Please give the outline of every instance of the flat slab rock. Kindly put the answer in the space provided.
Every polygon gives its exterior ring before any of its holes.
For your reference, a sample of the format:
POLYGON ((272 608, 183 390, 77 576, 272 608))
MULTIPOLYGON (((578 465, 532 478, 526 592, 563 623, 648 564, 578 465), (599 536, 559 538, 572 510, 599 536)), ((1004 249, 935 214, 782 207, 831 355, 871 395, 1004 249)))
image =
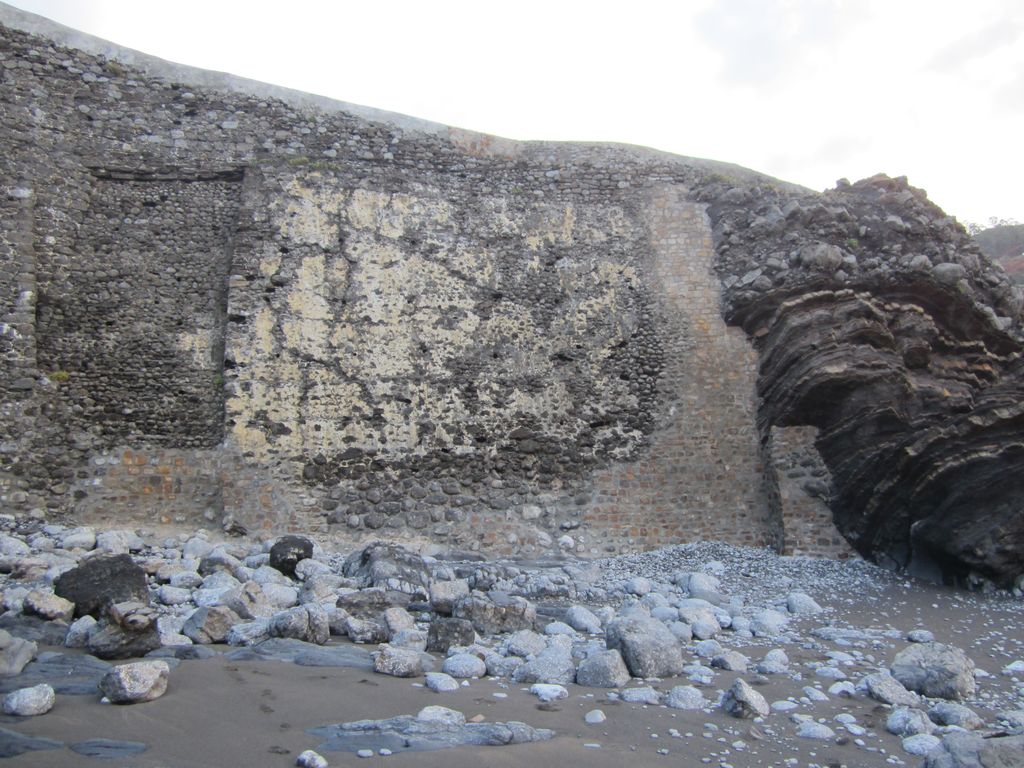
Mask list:
POLYGON ((96 738, 67 745, 69 749, 78 754, 88 757, 111 760, 125 758, 140 754, 147 750, 148 746, 142 742, 128 741, 120 741, 108 739, 96 738))
POLYGON ((96 695, 99 691, 99 681, 113 667, 106 662, 88 655, 65 654, 57 652, 43 652, 33 661, 28 664, 18 676, 0 680, 0 693, 7 693, 22 688, 29 687, 42 683, 49 683, 58 695, 96 695))
POLYGON ((51 739, 29 736, 4 728, 0 728, 0 759, 14 757, 32 751, 56 749, 65 746, 62 742, 51 739))
POLYGON ((553 738, 555 732, 547 729, 537 729, 520 722, 494 723, 459 723, 422 720, 414 716, 399 716, 382 720, 364 720, 309 729, 307 733, 326 740, 317 748, 324 751, 336 751, 357 752, 364 749, 379 750, 385 747, 395 753, 403 751, 430 751, 465 746, 500 746, 541 741, 553 738))
POLYGON ((328 667, 345 667, 369 671, 373 671, 373 661, 370 649, 351 645, 322 646, 291 638, 273 638, 254 646, 237 649, 224 655, 230 661, 258 661, 263 660, 291 662, 301 666, 328 667))

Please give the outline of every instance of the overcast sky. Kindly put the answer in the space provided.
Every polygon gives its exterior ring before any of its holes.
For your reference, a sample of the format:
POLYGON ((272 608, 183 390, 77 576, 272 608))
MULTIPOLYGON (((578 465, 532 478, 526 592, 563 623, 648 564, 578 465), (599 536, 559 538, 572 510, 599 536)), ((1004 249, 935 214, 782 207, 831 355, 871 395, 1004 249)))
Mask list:
POLYGON ((1017 0, 687 0, 619 3, 517 0, 513 3, 416 1, 281 0, 8 0, 11 4, 103 38, 177 62, 224 71, 361 104, 518 139, 619 141, 736 163, 816 189, 831 187, 840 176, 854 180, 879 172, 906 176, 959 220, 986 223, 991 216, 1024 220, 1024 2, 1017 0))

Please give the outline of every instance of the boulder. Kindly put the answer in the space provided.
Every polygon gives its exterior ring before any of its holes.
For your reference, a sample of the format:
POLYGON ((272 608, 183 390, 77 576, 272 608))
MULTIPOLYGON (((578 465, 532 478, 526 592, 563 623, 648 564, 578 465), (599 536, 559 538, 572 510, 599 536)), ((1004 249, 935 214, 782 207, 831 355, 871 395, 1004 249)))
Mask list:
POLYGON ((150 660, 115 666, 101 680, 99 686, 102 693, 114 704, 132 704, 150 701, 160 697, 166 692, 170 668, 164 660, 150 660))
POLYGON ((594 652, 589 655, 581 662, 577 671, 576 680, 577 684, 590 687, 609 688, 619 688, 629 682, 631 676, 619 651, 614 649, 594 652))
POLYGON ((945 735, 938 747, 927 754, 921 768, 1020 768, 1024 763, 1024 735, 995 738, 983 738, 978 734, 967 731, 955 731, 945 735))
POLYGON ((45 714, 53 708, 56 699, 54 690, 49 684, 41 683, 34 686, 16 690, 3 697, 2 708, 5 714, 25 717, 45 714))
POLYGON ((467 580, 460 579, 447 581, 435 581, 430 585, 429 596, 431 605, 438 614, 447 615, 451 614, 455 604, 458 600, 468 595, 470 591, 467 580))
POLYGON ((346 634, 352 642, 360 644, 379 644, 388 641, 388 632, 386 626, 376 621, 359 619, 351 615, 345 622, 346 634))
POLYGON ((870 697, 885 704, 896 705, 916 706, 920 700, 917 694, 907 690, 900 682, 885 672, 870 674, 862 679, 859 686, 865 690, 870 697))
POLYGON ((891 667, 891 674, 907 689, 928 697, 959 700, 970 697, 975 691, 974 664, 961 649, 934 642, 914 644, 897 654, 891 667))
POLYGON ((591 611, 583 606, 574 605, 567 610, 565 616, 565 622, 575 630, 592 634, 596 634, 601 632, 602 627, 600 619, 591 611))
POLYGON ((37 643, 10 635, 6 630, 0 629, 0 677, 12 677, 21 673, 24 668, 36 655, 38 648, 37 643))
POLYGON ((500 592, 491 592, 485 595, 476 591, 458 600, 453 609, 453 617, 466 619, 470 621, 476 630, 482 634, 496 634, 516 631, 522 629, 532 629, 536 620, 536 607, 524 598, 500 592))
POLYGON ((344 563, 342 569, 345 576, 359 580, 364 587, 380 587, 429 600, 429 592, 432 580, 429 568, 421 556, 398 545, 380 542, 374 542, 349 556, 344 563))
POLYGON ((428 689, 438 693, 453 692, 459 690, 460 684, 451 676, 442 672, 431 672, 426 674, 425 680, 425 684, 428 689))
POLYGON ((737 679, 723 697, 721 705, 723 710, 732 717, 749 719, 767 716, 770 711, 769 705, 763 696, 742 679, 737 679))
POLYGON ((294 535, 288 535, 280 538, 271 546, 269 565, 273 568, 290 577, 295 576, 295 568, 299 561, 313 557, 313 542, 306 537, 294 535))
POLYGON ((97 622, 89 631, 85 646, 92 655, 102 659, 121 659, 143 656, 161 645, 160 634, 156 614, 147 604, 131 601, 109 605, 106 616, 97 622))
POLYGON ((517 682, 565 685, 573 683, 576 678, 576 668, 572 658, 570 648, 559 644, 552 644, 532 659, 517 668, 512 678, 517 682))
POLYGON ((483 677, 486 673, 486 665, 484 661, 474 654, 468 653, 456 653, 446 658, 442 666, 442 671, 454 678, 474 678, 483 677))
POLYGON ((978 729, 984 727, 984 722, 979 715, 967 706, 949 701, 943 701, 931 707, 928 711, 928 715, 931 721, 940 726, 954 726, 968 730, 978 729))
POLYGON ((409 606, 410 596, 404 593, 378 588, 372 588, 340 594, 336 601, 336 606, 350 615, 363 619, 375 619, 386 609, 393 606, 404 607, 409 606))
POLYGON ((923 733, 928 735, 934 730, 935 726, 924 711, 906 706, 898 706, 892 710, 887 719, 885 727, 888 732, 896 735, 905 737, 923 733))
POLYGON ((241 618, 227 606, 200 607, 194 611, 182 627, 181 633, 197 644, 225 643, 232 626, 241 622, 241 618))
POLYGON ((382 644, 373 655, 373 667, 375 672, 392 676, 406 678, 422 676, 424 672, 421 655, 418 651, 404 648, 396 648, 388 644, 382 644))
POLYGON ((60 575, 54 585, 54 592, 73 603, 75 607, 74 616, 91 615, 99 619, 108 604, 129 601, 149 604, 149 595, 145 571, 133 561, 129 554, 94 557, 60 575))
POLYGON ((476 641, 476 632, 471 622, 466 619, 443 617, 434 617, 429 626, 427 637, 427 650, 439 653, 445 653, 453 646, 467 646, 476 641))
POLYGON ((260 584, 255 581, 251 580, 226 592, 220 599, 220 604, 228 608, 241 619, 249 620, 269 617, 275 611, 260 584))
POLYGON ((631 674, 637 677, 667 677, 680 674, 685 666, 679 641, 664 624, 654 619, 639 617, 629 617, 612 620, 606 628, 606 644, 608 648, 618 650, 631 674))
POLYGON ((703 694, 698 688, 688 685, 680 685, 672 688, 667 695, 665 703, 671 708, 689 710, 696 710, 703 709, 708 703, 703 694))
POLYGON ((503 644, 505 651, 509 654, 526 658, 540 654, 547 646, 547 639, 542 635, 527 628, 513 633, 507 637, 503 644))

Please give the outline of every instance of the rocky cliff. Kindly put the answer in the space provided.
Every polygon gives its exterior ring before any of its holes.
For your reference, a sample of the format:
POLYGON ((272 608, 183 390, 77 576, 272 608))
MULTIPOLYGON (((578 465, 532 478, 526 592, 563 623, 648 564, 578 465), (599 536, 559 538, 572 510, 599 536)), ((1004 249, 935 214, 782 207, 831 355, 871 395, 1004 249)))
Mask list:
POLYGON ((590 555, 709 538, 819 555, 862 554, 933 577, 1014 580, 1024 569, 1024 524, 1021 513, 1021 295, 956 224, 902 179, 878 177, 818 194, 733 166, 624 146, 512 142, 161 62, 0 6, 3 215, 0 226, 0 338, 6 394, 1 415, 0 495, 9 510, 151 524, 204 521, 239 531, 298 529, 357 539, 386 535, 437 547, 476 547, 531 556, 557 547, 590 555))

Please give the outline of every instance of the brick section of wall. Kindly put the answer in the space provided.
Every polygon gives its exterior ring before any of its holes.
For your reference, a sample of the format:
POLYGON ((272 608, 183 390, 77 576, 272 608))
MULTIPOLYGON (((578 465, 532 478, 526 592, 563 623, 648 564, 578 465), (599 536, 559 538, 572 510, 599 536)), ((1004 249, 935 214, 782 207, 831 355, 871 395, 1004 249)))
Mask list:
POLYGON ((266 473, 246 466, 236 454, 219 449, 179 449, 135 444, 96 453, 82 471, 73 491, 88 491, 79 504, 78 514, 84 519, 102 525, 201 525, 230 528, 233 522, 248 532, 292 530, 318 531, 314 522, 295 511, 300 507, 284 487, 267 477, 266 473), (234 511, 231 520, 225 521, 225 508, 234 511))
POLYGON ((814 426, 772 428, 767 445, 769 485, 772 489, 772 503, 782 527, 782 552, 787 555, 800 555, 813 557, 846 559, 859 556, 835 527, 828 501, 830 493, 831 479, 825 464, 815 446, 818 431, 814 426))
POLYGON ((652 250, 651 278, 658 292, 663 317, 666 366, 659 384, 663 405, 646 454, 596 473, 594 504, 583 513, 584 526, 609 549, 649 548, 686 541, 712 539, 747 545, 772 545, 777 543, 764 485, 760 445, 755 425, 757 356, 741 330, 725 326, 720 313, 719 284, 712 271, 713 254, 710 229, 702 206, 687 201, 684 189, 666 186, 652 191, 644 207, 652 250))

